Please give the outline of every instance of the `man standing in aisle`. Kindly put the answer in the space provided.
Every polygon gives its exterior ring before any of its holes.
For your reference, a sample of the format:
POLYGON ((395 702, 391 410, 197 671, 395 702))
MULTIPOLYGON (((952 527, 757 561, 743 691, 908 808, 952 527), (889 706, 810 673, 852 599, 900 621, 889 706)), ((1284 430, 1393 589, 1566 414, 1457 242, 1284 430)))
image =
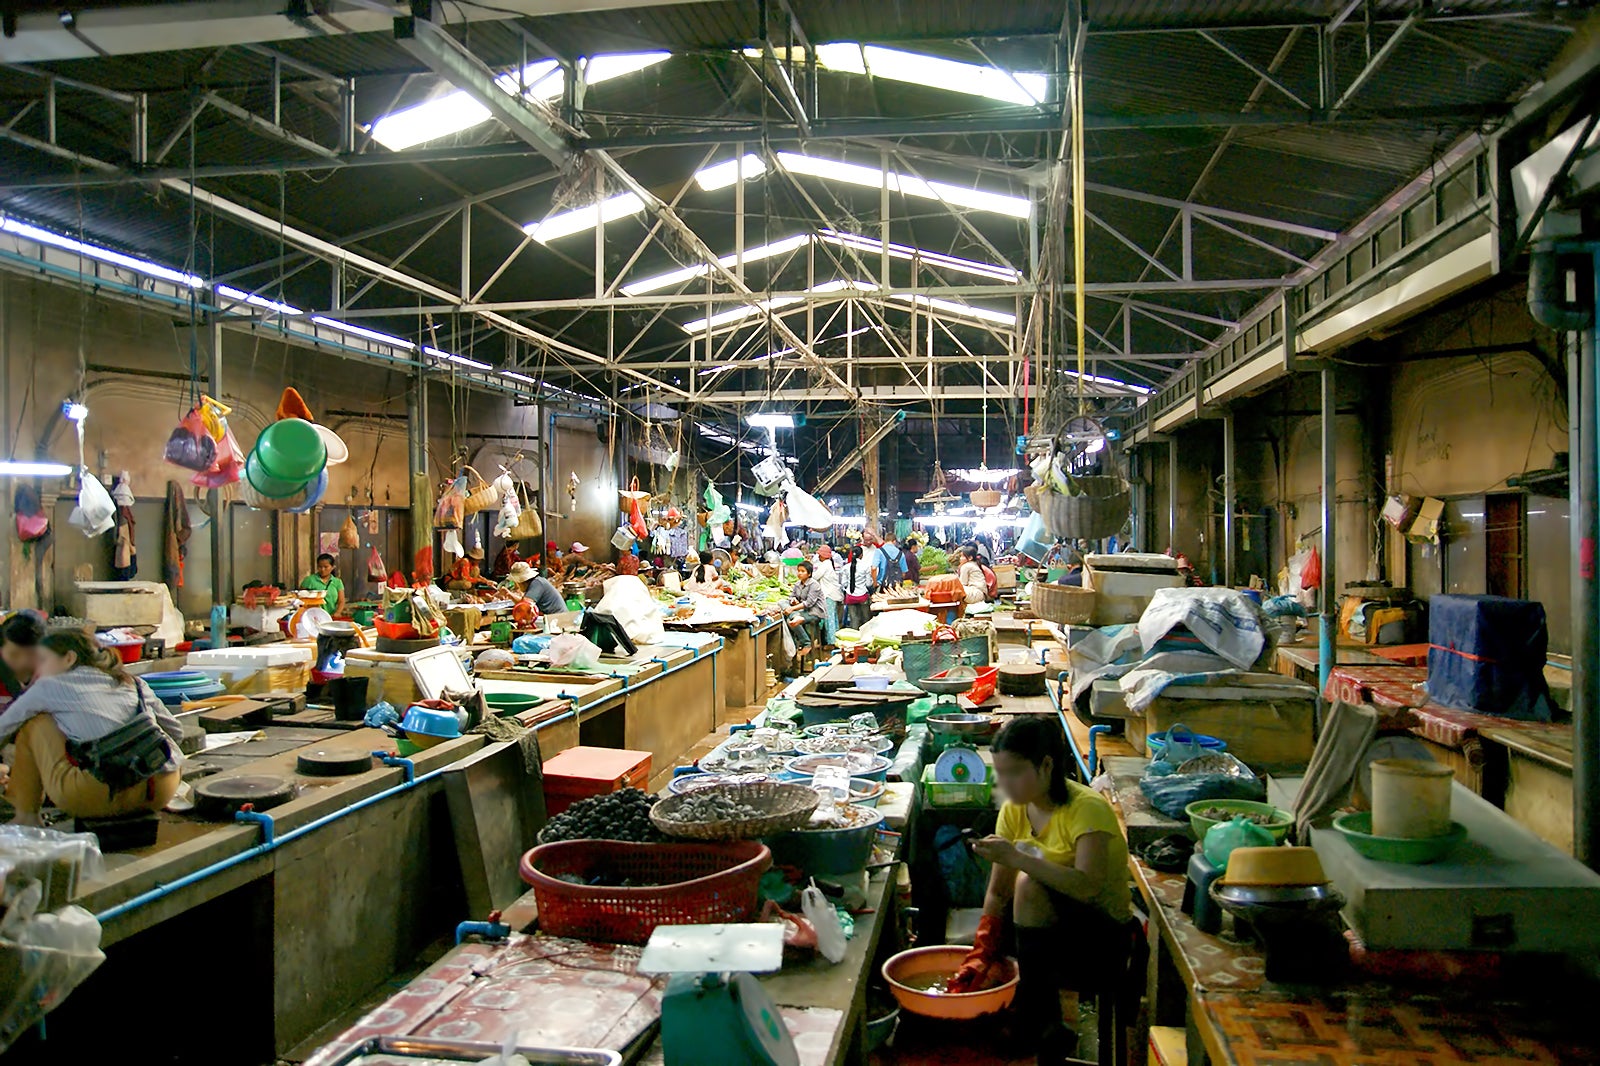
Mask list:
POLYGON ((841 624, 840 618, 843 608, 843 592, 836 563, 830 546, 824 543, 818 548, 813 561, 815 577, 824 594, 823 617, 823 644, 830 648, 835 646, 836 634, 841 624))

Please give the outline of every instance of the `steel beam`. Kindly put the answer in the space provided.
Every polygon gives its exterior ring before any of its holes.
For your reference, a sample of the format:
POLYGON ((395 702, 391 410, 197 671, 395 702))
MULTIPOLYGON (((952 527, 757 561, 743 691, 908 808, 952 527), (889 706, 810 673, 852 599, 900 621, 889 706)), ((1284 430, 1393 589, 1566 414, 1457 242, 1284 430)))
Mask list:
POLYGON ((496 74, 445 30, 424 19, 412 20, 413 36, 397 38, 397 44, 439 76, 462 91, 486 109, 514 135, 559 167, 565 167, 574 156, 573 143, 576 132, 540 102, 507 93, 496 84, 496 74))
POLYGON ((1418 23, 1420 16, 1414 12, 1399 24, 1388 38, 1333 104, 1330 110, 1331 115, 1337 116, 1349 103, 1386 61, 1401 42, 1418 23))
MULTIPOLYGON (((330 159, 337 158, 339 153, 310 139, 286 129, 272 121, 232 102, 214 92, 208 92, 201 98, 206 104, 242 122, 253 130, 317 156, 330 159)), ((169 147, 165 141, 163 147, 169 147)))
POLYGON ((1221 40, 1211 31, 1202 29, 1197 31, 1198 36, 1214 46, 1281 93, 1298 106, 1309 112, 1312 106, 1287 87, 1274 76, 1221 40))

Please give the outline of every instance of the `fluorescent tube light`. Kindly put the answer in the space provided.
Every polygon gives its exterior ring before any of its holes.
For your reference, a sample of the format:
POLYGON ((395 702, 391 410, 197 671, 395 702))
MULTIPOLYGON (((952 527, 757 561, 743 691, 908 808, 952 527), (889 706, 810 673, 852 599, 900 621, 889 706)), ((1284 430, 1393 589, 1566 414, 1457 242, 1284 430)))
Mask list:
POLYGON ((774 429, 782 428, 787 429, 793 429, 795 424, 793 416, 789 414, 777 413, 753 413, 746 416, 746 423, 752 427, 774 429))
POLYGON ((10 460, 0 460, 0 476, 47 477, 66 476, 72 473, 72 467, 66 464, 50 462, 37 462, 10 460))
POLYGON ((1021 472, 1016 468, 1004 469, 993 469, 985 467, 967 469, 955 469, 948 472, 952 475, 965 481, 983 484, 997 484, 1005 481, 1021 472))
POLYGON ((1011 313, 997 311, 952 300, 926 297, 921 295, 899 294, 890 297, 893 301, 942 312, 950 316, 1013 327, 1016 322, 1016 316, 1011 313))
MULTIPOLYGON (((491 119, 491 112, 459 89, 382 116, 370 126, 372 138, 394 152, 470 129, 491 119)), ((512 97, 521 93, 526 99, 550 101, 560 98, 564 90, 565 74, 555 60, 539 60, 521 69, 500 74, 495 80, 497 86, 512 97)), ((593 56, 585 62, 584 81, 590 86, 643 69, 670 57, 668 51, 593 56)))
MULTIPOLYGON (((959 207, 1002 214, 1016 218, 1028 218, 1032 210, 1032 201, 1024 198, 925 180, 911 175, 887 172, 888 189, 910 197, 935 200, 959 207)), ((776 155, 779 162, 788 172, 872 188, 881 188, 885 182, 885 172, 879 168, 789 152, 781 152, 776 155)))
POLYGON ((550 216, 538 222, 526 224, 523 229, 532 238, 542 244, 594 228, 597 223, 602 225, 613 220, 638 214, 644 210, 644 201, 637 195, 630 192, 610 197, 595 204, 550 216))
MULTIPOLYGON (((706 318, 680 324, 685 331, 692 334, 703 332, 734 324, 753 316, 799 303, 800 297, 789 296, 768 298, 751 305, 742 305, 706 318)), ((804 291, 810 294, 828 294, 846 290, 871 291, 877 287, 871 284, 846 280, 835 280, 810 287, 804 291)))
POLYGON ((746 154, 741 157, 724 161, 705 168, 695 173, 693 179, 703 191, 709 192, 719 190, 733 185, 737 182, 761 176, 766 172, 766 164, 758 155, 746 154))
POLYGON ((221 297, 290 316, 298 316, 304 314, 301 309, 226 285, 218 285, 213 288, 216 294, 221 297))
POLYGON ((409 340, 340 321, 326 316, 314 315, 311 320, 315 323, 349 334, 407 350, 415 350, 417 345, 409 340))
POLYGON ((14 218, 0 219, 0 230, 41 243, 76 253, 82 256, 125 268, 190 288, 203 288, 206 282, 200 277, 102 247, 90 244, 31 225, 14 218))
POLYGON ((765 509, 763 506, 755 504, 743 502, 736 502, 733 506, 737 509, 752 513, 762 513, 765 509))
MULTIPOLYGON (((888 248, 891 258, 906 261, 916 260, 933 267, 947 269, 1006 282, 1016 282, 1024 279, 1021 272, 1007 266, 977 261, 895 243, 889 243, 888 248)), ((883 244, 866 236, 829 229, 822 231, 818 238, 823 242, 875 255, 882 252, 883 244)))
POLYGON ((501 375, 513 380, 528 384, 537 384, 536 380, 526 375, 514 371, 502 370, 501 375))
POLYGON ((494 368, 489 364, 429 346, 423 346, 423 352, 430 356, 478 370, 491 370, 494 368))

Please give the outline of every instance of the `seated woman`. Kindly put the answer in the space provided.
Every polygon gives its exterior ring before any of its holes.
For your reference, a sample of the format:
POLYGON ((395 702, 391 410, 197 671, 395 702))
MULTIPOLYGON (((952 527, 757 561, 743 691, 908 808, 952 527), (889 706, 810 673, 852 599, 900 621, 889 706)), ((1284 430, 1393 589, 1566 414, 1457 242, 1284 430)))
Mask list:
POLYGON ((977 991, 1001 982, 1005 952, 1004 925, 1008 914, 1013 921, 1020 980, 1016 1000, 1024 1032, 1039 1033, 1038 1063, 1057 1063, 1075 1053, 1075 1035, 1063 1023, 1059 989, 1085 990, 1108 960, 1123 957, 1128 939, 1123 927, 1130 915, 1126 844, 1108 801, 1092 789, 1065 778, 1067 753, 1060 724, 1047 717, 1025 716, 1012 719, 995 738, 992 746, 997 782, 1005 798, 995 834, 974 842, 974 852, 994 864, 974 948, 948 985, 950 991, 977 991))
POLYGON ((690 568, 689 576, 684 585, 685 590, 692 593, 709 594, 720 591, 723 587, 723 583, 716 567, 709 562, 702 563, 697 553, 691 552, 687 558, 690 568))
POLYGON ((46 797, 67 815, 95 818, 161 810, 176 792, 181 779, 176 760, 182 727, 145 683, 126 674, 115 652, 100 647, 82 631, 61 631, 48 634, 41 642, 37 680, 0 715, 0 745, 16 738, 15 762, 10 768, 6 796, 16 810, 16 824, 42 826, 39 811, 46 797))
POLYGON ((979 604, 987 601, 987 582, 980 563, 976 546, 969 544, 961 547, 958 576, 964 589, 966 604, 979 604))
POLYGON ((20 610, 8 617, 0 625, 0 705, 21 695, 32 679, 37 669, 39 645, 45 634, 44 626, 37 614, 28 610, 20 610))

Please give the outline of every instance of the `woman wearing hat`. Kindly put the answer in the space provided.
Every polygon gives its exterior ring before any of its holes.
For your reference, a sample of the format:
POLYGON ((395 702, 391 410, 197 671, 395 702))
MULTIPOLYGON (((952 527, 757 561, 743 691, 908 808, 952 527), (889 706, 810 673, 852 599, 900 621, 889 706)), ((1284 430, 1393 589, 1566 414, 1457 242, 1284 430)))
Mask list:
POLYGON ((530 599, 541 614, 559 614, 566 610, 565 602, 559 590, 547 579, 539 575, 527 562, 519 561, 512 566, 504 586, 510 593, 513 600, 530 599))
POLYGON ((585 555, 590 549, 580 541, 574 541, 569 552, 565 558, 565 577, 569 580, 580 579, 588 576, 592 570, 590 562, 585 555))

